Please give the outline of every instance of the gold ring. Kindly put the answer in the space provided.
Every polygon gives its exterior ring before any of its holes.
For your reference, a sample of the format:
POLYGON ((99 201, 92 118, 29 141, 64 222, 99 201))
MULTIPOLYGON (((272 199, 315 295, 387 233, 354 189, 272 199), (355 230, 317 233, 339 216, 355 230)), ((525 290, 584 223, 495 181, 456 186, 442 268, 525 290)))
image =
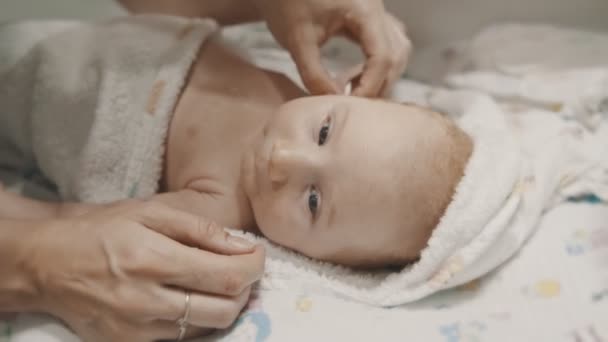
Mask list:
POLYGON ((185 311, 183 317, 177 320, 177 324, 179 328, 178 334, 177 341, 181 341, 184 339, 189 324, 188 321, 190 313, 191 305, 191 301, 190 299, 191 295, 189 291, 185 291, 185 311))

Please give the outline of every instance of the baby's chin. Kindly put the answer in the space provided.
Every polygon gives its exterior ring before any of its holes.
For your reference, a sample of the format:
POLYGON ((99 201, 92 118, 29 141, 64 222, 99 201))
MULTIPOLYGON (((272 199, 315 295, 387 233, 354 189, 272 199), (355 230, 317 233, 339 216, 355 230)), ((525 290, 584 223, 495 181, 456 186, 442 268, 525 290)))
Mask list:
POLYGON ((255 222, 253 232, 264 237, 272 242, 276 244, 281 244, 277 242, 275 230, 276 230, 274 226, 270 224, 268 224, 271 219, 269 221, 263 210, 259 210, 259 206, 256 205, 256 201, 260 201, 260 197, 256 197, 251 200, 250 204, 253 216, 255 222))

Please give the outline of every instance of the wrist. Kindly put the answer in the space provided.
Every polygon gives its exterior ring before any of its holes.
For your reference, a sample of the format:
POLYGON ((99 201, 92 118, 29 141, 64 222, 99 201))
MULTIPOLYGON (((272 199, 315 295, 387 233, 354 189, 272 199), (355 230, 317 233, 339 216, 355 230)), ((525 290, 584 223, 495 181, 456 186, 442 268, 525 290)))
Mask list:
POLYGON ((44 312, 41 288, 34 278, 38 267, 31 259, 31 241, 49 225, 52 221, 22 220, 0 220, 0 312, 44 312))

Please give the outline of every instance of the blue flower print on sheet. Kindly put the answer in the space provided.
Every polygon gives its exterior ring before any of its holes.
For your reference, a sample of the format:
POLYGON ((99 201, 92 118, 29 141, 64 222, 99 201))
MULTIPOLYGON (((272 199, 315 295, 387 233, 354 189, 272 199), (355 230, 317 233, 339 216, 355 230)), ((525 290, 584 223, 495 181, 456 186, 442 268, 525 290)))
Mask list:
POLYGON ((588 252, 604 248, 608 248, 608 228, 597 228, 592 230, 586 229, 579 229, 574 231, 566 241, 565 249, 567 254, 571 256, 575 256, 582 255, 588 252))
POLYGON ((447 324, 443 324, 439 326, 438 331, 441 336, 441 341, 446 342, 477 342, 488 341, 488 333, 493 330, 497 329, 504 330, 506 326, 510 323, 512 317, 512 313, 507 311, 497 311, 488 313, 476 319, 452 322, 447 324))
POLYGON ((258 293, 254 292, 246 308, 240 318, 238 319, 230 330, 223 333, 219 339, 214 339, 214 341, 231 342, 265 342, 271 334, 271 321, 269 316, 263 309, 261 304, 262 302, 258 293))
POLYGON ((469 322, 458 322, 439 326, 439 332, 443 337, 445 342, 477 342, 482 341, 483 334, 486 329, 486 325, 482 322, 476 321, 469 322))
POLYGON ((270 335, 271 331, 271 322, 269 317, 264 311, 252 311, 246 313, 238 319, 235 326, 230 335, 229 341, 250 342, 265 342, 270 335))

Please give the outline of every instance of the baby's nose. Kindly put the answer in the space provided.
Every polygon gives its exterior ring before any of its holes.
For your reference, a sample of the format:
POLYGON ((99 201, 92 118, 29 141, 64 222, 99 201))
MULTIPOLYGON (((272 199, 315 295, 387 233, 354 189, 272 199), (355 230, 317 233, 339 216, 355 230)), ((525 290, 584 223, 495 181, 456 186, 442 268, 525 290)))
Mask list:
POLYGON ((273 145, 268 167, 270 180, 276 185, 282 185, 287 182, 290 178, 300 175, 305 174, 306 171, 310 170, 313 164, 311 157, 307 154, 306 150, 287 143, 283 141, 276 141, 273 145))

